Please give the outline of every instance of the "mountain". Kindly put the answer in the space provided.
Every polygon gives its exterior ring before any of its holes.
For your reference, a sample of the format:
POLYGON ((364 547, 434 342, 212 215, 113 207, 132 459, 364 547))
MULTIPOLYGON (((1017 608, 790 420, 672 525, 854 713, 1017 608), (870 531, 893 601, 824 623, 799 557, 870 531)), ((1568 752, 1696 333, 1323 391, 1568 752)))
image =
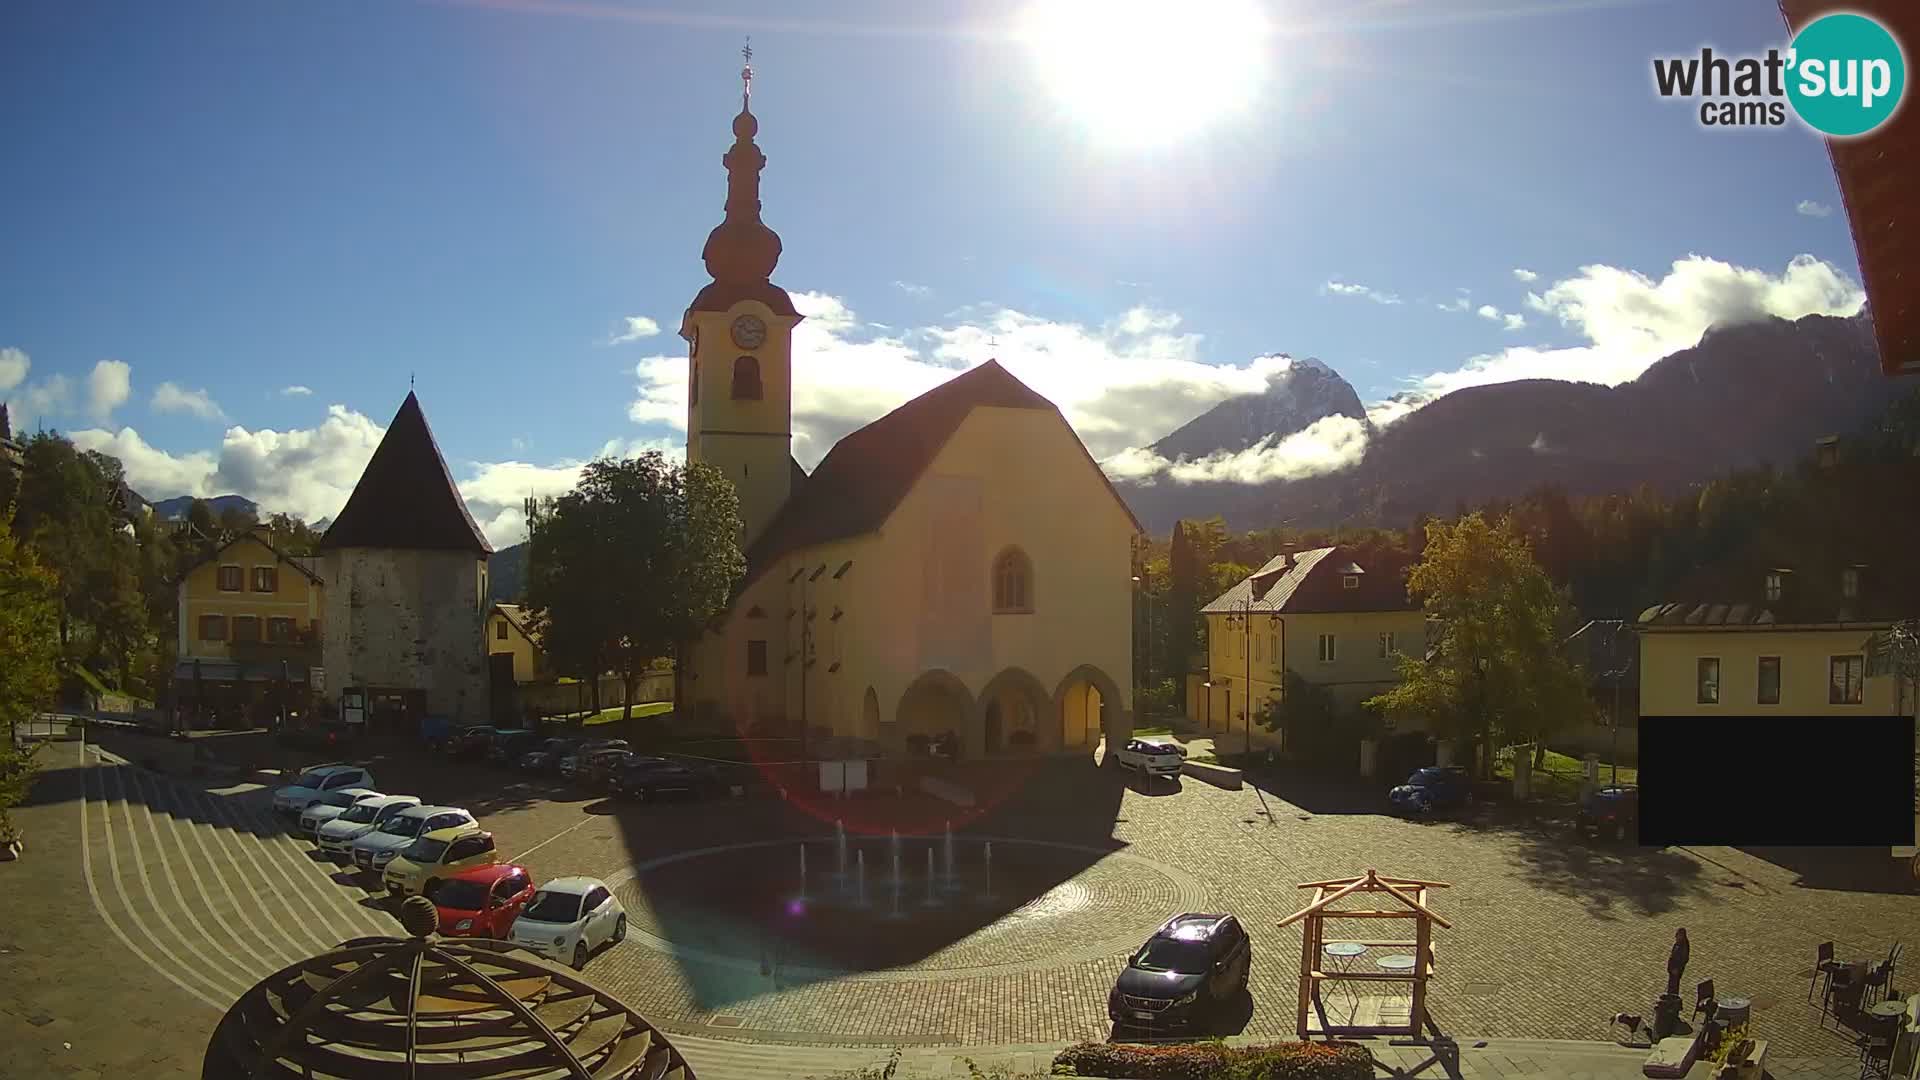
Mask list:
MULTIPOLYGON (((180 496, 151 503, 155 517, 165 520, 177 520, 184 519, 195 497, 190 496, 180 496)), ((237 495, 221 495, 204 500, 216 519, 230 507, 258 514, 260 509, 253 501, 237 495)))
POLYGON ((1344 524, 1403 527, 1423 513, 1451 515, 1461 503, 1476 504, 1554 483, 1575 496, 1627 491, 1644 483, 1672 492, 1735 468, 1802 459, 1820 436, 1850 433, 1884 409, 1904 388, 1881 374, 1870 322, 1862 317, 1808 316, 1794 322, 1776 318, 1710 329, 1696 346, 1661 359, 1633 381, 1614 387, 1550 380, 1527 380, 1456 390, 1374 433, 1359 464, 1336 472, 1263 484, 1124 483, 1117 485, 1147 528, 1163 535, 1177 519, 1222 515, 1236 529, 1291 525, 1311 528, 1344 524))
POLYGON ((526 582, 528 547, 526 541, 497 551, 488 559, 489 603, 519 603, 523 601, 526 582))
POLYGON ((1318 359, 1293 360, 1285 371, 1271 378, 1264 392, 1233 397, 1218 404, 1152 445, 1150 449, 1168 460, 1204 458, 1213 453, 1242 451, 1268 437, 1285 438, 1328 416, 1339 415, 1365 421, 1365 410, 1357 393, 1347 381, 1318 359))

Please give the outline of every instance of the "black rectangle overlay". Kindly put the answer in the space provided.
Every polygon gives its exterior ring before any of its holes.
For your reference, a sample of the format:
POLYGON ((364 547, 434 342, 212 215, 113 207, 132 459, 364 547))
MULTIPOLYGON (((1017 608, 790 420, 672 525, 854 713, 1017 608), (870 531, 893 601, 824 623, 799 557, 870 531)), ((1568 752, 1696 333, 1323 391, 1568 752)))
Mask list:
POLYGON ((1639 723, 1638 773, 1641 844, 1651 846, 1689 845, 1811 847, 1816 846, 1894 847, 1915 844, 1915 721, 1905 716, 1812 717, 1696 716, 1642 717, 1639 723))

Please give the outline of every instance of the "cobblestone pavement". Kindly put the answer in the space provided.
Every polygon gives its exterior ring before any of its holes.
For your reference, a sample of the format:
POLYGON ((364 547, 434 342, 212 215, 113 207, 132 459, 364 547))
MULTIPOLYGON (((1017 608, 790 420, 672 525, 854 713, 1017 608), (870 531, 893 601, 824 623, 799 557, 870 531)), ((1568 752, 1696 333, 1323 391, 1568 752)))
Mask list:
MULTIPOLYGON (((831 956, 797 955, 808 934, 697 899, 717 882, 790 881, 798 898, 800 841, 808 843, 812 903, 833 892, 838 860, 831 822, 774 799, 630 806, 543 790, 484 768, 394 761, 376 773, 383 787, 467 805, 540 877, 582 872, 614 882, 641 932, 591 960, 588 971, 655 1021, 748 1076, 761 1043, 784 1043, 827 1070, 860 1064, 893 1045, 937 1075, 961 1060, 956 1047, 1035 1048, 1109 1036, 1104 997, 1131 942, 1178 906, 1234 911, 1254 934, 1253 1007, 1230 1033, 1252 1039, 1290 1038, 1299 933, 1271 928, 1305 901, 1296 883, 1378 870, 1454 883, 1431 901, 1456 927, 1441 931, 1433 1011, 1445 1029, 1506 1045, 1517 1039, 1604 1040, 1613 1011, 1644 1011, 1660 985, 1673 928, 1688 928, 1694 960, 1687 976, 1753 999, 1759 1035, 1772 1040, 1776 1078, 1857 1075, 1849 1043, 1818 1029, 1805 993, 1815 944, 1832 939, 1843 957, 1883 956, 1900 928, 1920 928, 1920 897, 1806 888, 1794 872, 1740 851, 1620 850, 1577 842, 1553 826, 1401 822, 1343 803, 1341 794, 1281 783, 1229 792, 1190 782, 1146 791, 1079 763, 1042 768, 1005 801, 955 825, 956 874, 980 874, 990 836, 997 861, 1027 863, 976 919, 866 919, 872 933, 906 942, 904 961, 883 971, 842 972, 831 956)), ((219 1007, 290 958, 393 923, 361 890, 265 819, 263 787, 245 783, 219 787, 81 755, 78 743, 52 746, 62 803, 23 809, 41 833, 26 865, 67 876, 61 942, 29 941, 41 928, 14 919, 0 966, 74 973, 66 984, 0 1002, 43 1046, 78 1023, 90 1040, 118 1020, 159 1025, 146 1045, 190 1047, 130 1072, 145 1077, 196 1060, 219 1007), (155 1001, 184 1007, 169 1027, 155 1001)), ((876 890, 890 871, 890 840, 856 831, 850 847, 866 851, 876 890)), ((944 855, 944 837, 905 838, 914 866, 944 855)), ((845 805, 869 829, 888 818, 888 803, 875 799, 845 805)), ((107 1061, 29 1075, 115 1071, 107 1061)))

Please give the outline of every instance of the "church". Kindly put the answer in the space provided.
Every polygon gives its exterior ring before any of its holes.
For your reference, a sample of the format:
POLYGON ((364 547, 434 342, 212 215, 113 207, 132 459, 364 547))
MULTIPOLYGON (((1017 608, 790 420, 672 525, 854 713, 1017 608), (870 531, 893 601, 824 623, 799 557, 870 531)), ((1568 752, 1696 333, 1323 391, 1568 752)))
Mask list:
POLYGON ((841 439, 809 475, 792 457, 792 333, 802 317, 772 277, 783 246, 761 217, 760 174, 767 160, 754 141, 759 126, 746 93, 723 161, 729 179, 723 222, 710 233, 702 256, 711 279, 685 312, 679 333, 689 343, 686 459, 723 470, 738 490, 748 568, 726 616, 682 651, 678 697, 693 718, 731 723, 746 732, 860 740, 891 756, 948 747, 962 756, 1087 753, 1103 738, 1125 738, 1132 726, 1131 623, 1133 552, 1143 530, 1057 407, 992 360, 973 368, 841 439))

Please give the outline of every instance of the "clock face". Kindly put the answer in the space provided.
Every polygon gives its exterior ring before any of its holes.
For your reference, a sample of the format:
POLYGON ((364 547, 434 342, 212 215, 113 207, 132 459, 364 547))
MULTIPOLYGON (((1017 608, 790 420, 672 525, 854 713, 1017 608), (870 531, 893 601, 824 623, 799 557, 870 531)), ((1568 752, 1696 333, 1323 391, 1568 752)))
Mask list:
POLYGON ((756 349, 766 341, 766 325, 759 319, 751 315, 742 315, 731 324, 732 339, 737 346, 743 349, 756 349))

